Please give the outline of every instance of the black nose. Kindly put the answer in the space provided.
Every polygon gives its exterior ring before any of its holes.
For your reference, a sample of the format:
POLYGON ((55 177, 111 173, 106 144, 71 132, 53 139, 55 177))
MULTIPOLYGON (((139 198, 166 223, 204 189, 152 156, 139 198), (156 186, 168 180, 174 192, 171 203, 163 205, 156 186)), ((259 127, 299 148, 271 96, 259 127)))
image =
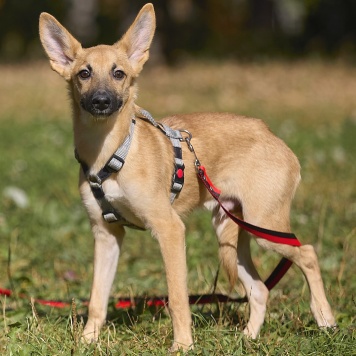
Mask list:
POLYGON ((99 111, 103 111, 107 109, 108 109, 111 104, 111 100, 108 94, 104 91, 97 91, 92 98, 92 104, 95 109, 99 111))

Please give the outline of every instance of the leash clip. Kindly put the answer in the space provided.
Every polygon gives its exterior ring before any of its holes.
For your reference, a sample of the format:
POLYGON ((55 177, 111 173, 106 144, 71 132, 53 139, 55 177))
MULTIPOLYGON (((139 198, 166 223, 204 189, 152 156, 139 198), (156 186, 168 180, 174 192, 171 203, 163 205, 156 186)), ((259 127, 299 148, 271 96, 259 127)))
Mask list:
POLYGON ((201 165, 201 164, 198 158, 197 157, 196 153, 192 144, 191 145, 191 140, 193 136, 192 135, 190 131, 183 129, 179 129, 178 131, 182 133, 185 133, 189 136, 181 139, 187 143, 187 145, 189 150, 194 154, 195 158, 195 162, 194 164, 197 171, 198 172, 201 165))

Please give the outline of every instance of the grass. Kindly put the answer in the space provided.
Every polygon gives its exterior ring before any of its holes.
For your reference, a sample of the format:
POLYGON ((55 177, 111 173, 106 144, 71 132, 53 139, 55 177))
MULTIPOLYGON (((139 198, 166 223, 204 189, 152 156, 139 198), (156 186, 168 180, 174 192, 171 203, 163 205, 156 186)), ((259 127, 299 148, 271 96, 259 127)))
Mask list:
MULTIPOLYGON (((231 111, 262 118, 296 153, 301 160, 303 181, 296 195, 292 213, 293 230, 302 241, 314 244, 317 249, 327 293, 339 325, 339 331, 318 330, 309 310, 309 295, 306 284, 298 269, 292 268, 271 294, 266 321, 258 340, 252 341, 242 337, 241 331, 248 317, 248 305, 225 304, 193 307, 195 349, 191 355, 354 355, 356 339, 356 279, 354 275, 356 263, 355 235, 356 201, 355 177, 356 171, 356 133, 355 80, 356 68, 340 64, 307 61, 294 63, 278 62, 254 63, 188 63, 174 69, 159 66, 146 69, 139 81, 140 87, 139 104, 158 118, 170 113, 194 111, 231 111)), ((56 309, 31 303, 29 299, 0 296, 0 353, 6 355, 164 355, 172 340, 172 331, 169 317, 165 311, 140 306, 130 310, 115 310, 114 301, 121 296, 166 295, 163 267, 156 241, 146 232, 129 231, 120 260, 109 309, 108 321, 97 345, 87 346, 80 343, 80 335, 86 316, 86 309, 82 302, 88 298, 92 271, 93 243, 85 213, 81 205, 77 188, 78 165, 74 161, 69 106, 64 82, 50 70, 47 63, 39 62, 31 65, 1 66, 0 97, 0 262, 0 288, 13 288, 17 295, 23 293, 36 298, 73 300, 72 308, 56 309), (22 206, 8 187, 19 189, 28 201, 22 206)), ((189 289, 192 294, 210 292, 218 265, 217 246, 210 224, 210 215, 198 210, 187 221, 187 248, 189 272, 189 289)), ((259 250, 253 245, 255 263, 264 279, 278 260, 277 256, 259 250)), ((226 294, 229 285, 221 272, 216 289, 226 294)))

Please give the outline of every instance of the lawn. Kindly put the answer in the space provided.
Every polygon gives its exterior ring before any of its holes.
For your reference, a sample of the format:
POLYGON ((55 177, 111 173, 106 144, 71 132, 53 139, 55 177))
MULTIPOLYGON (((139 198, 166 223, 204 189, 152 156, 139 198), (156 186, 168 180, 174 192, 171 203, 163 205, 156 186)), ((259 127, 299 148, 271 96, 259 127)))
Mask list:
MULTIPOLYGON (((356 67, 341 63, 329 63, 309 60, 298 62, 258 62, 254 63, 216 62, 187 62, 175 68, 156 66, 146 68, 139 80, 139 104, 158 118, 171 113, 198 111, 229 111, 264 119, 274 132, 288 143, 300 159, 302 170, 302 182, 296 194, 292 211, 293 231, 303 243, 311 243, 316 247, 327 292, 339 326, 338 331, 318 330, 309 310, 309 292, 301 272, 293 267, 270 295, 266 320, 258 340, 253 341, 243 338, 241 332, 248 317, 248 305, 232 303, 193 307, 195 349, 190 355, 355 355, 356 337, 356 180, 356 67)), ((86 308, 83 302, 88 299, 92 274, 93 242, 85 212, 81 205, 77 188, 78 165, 73 156, 70 110, 65 84, 46 62, 37 62, 30 65, 0 65, 0 287, 14 290, 14 297, 0 296, 0 355, 164 355, 172 340, 171 322, 165 309, 149 308, 143 303, 132 309, 114 309, 115 301, 121 297, 166 295, 164 273, 157 242, 146 232, 128 231, 113 288, 107 323, 97 345, 85 346, 80 341, 80 333, 86 318, 86 308), (33 303, 29 298, 21 298, 23 294, 36 298, 63 300, 73 303, 69 308, 57 309, 33 303)), ((216 238, 210 226, 210 214, 197 210, 187 221, 187 249, 189 273, 189 289, 191 294, 211 292, 218 265, 216 238)), ((254 261, 264 279, 278 262, 278 256, 260 250, 253 244, 254 261)), ((221 271, 217 284, 217 292, 228 293, 228 282, 221 271)), ((242 293, 237 285, 234 294, 242 293)))

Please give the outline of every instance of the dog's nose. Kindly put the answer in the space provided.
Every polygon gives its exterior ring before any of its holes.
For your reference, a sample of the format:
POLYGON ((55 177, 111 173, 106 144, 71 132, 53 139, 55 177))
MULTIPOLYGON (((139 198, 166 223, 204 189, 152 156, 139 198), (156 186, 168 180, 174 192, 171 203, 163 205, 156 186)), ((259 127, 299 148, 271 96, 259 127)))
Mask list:
POLYGON ((98 91, 92 98, 92 104, 95 109, 101 111, 108 109, 111 103, 111 100, 108 94, 104 91, 98 91))

